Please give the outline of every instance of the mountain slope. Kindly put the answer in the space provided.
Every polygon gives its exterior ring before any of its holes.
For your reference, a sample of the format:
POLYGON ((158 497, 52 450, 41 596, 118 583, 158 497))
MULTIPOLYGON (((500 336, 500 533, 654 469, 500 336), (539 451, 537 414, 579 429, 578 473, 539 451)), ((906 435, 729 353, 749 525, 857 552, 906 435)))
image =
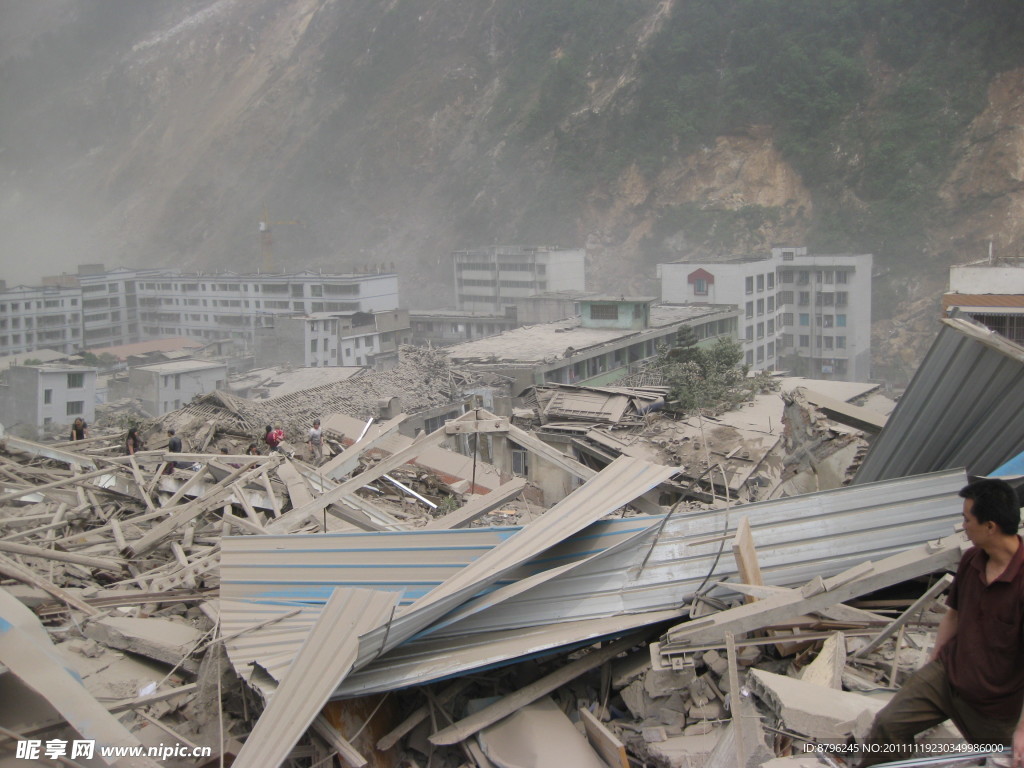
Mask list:
POLYGON ((273 266, 344 270, 396 263, 411 306, 435 306, 450 302, 448 252, 490 242, 588 244, 594 288, 652 292, 654 264, 683 255, 748 252, 788 242, 826 250, 870 251, 889 274, 877 301, 883 317, 898 312, 900 298, 944 283, 947 264, 986 255, 990 239, 999 255, 1022 255, 1024 191, 1024 5, 1014 0, 715 0, 447 0, 193 0, 173 4, 147 0, 48 0, 0 6, 0 176, 0 236, 8 281, 30 280, 85 262, 250 270, 263 266, 257 227, 265 205, 273 222, 273 266))

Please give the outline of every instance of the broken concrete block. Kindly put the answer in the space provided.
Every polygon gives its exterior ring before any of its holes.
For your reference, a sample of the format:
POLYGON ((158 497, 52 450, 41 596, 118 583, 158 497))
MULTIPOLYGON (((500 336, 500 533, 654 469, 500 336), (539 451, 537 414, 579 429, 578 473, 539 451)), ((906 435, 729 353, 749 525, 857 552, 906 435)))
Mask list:
POLYGON ((725 711, 722 703, 719 699, 715 698, 707 701, 706 703, 699 705, 692 703, 689 707, 687 712, 690 717, 694 719, 713 720, 720 719, 725 716, 725 711))
POLYGON ((762 658, 762 650, 757 646, 750 645, 737 648, 736 658, 738 666, 745 667, 750 667, 757 663, 762 658))
MULTIPOLYGON (((177 664, 189 654, 201 637, 201 633, 189 626, 178 622, 157 618, 110 617, 89 624, 83 633, 88 637, 110 648, 128 651, 170 664, 177 664)), ((194 660, 186 659, 182 667, 193 672, 198 671, 198 665, 194 660)))
POLYGON ((647 751, 653 761, 675 768, 691 768, 695 766, 703 765, 714 749, 719 737, 719 728, 705 734, 675 736, 658 743, 649 744, 647 751))
POLYGON ((702 655, 702 660, 716 676, 721 677, 727 673, 728 669, 728 662, 716 650, 708 650, 702 655))
POLYGON ((665 741, 668 737, 665 728, 660 726, 650 726, 642 729, 641 735, 645 742, 650 743, 655 743, 665 741))
POLYGON ((758 697, 774 710, 789 730, 822 740, 845 738, 850 732, 849 724, 856 720, 859 715, 866 710, 873 714, 882 708, 885 702, 880 699, 831 689, 787 677, 766 672, 755 668, 750 670, 747 683, 758 697))
POLYGON ((621 697, 633 716, 640 720, 657 717, 657 706, 646 693, 643 682, 639 680, 635 680, 620 691, 621 697))
POLYGON ((665 697, 686 689, 696 677, 696 673, 691 667, 680 670, 662 669, 651 669, 644 675, 644 686, 649 696, 654 698, 665 697))
POLYGON ((801 671, 800 680, 838 690, 842 689, 842 679, 843 671, 846 665, 845 636, 840 632, 836 632, 827 639, 817 657, 801 671))
POLYGON ((696 678, 691 681, 688 687, 692 703, 699 706, 708 702, 714 695, 714 691, 705 675, 696 678))
POLYGON ((712 732, 715 727, 714 723, 707 720, 701 720, 687 726, 682 735, 687 735, 689 736, 706 734, 712 732))
POLYGON ((664 707, 658 707, 658 718, 666 727, 677 727, 681 730, 687 726, 687 717, 685 712, 664 707))

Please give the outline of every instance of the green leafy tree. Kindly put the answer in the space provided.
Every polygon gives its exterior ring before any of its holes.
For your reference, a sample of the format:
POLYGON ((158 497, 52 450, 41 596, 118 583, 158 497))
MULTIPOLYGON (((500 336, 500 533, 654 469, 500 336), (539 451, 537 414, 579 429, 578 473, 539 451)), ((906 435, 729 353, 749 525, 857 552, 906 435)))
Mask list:
POLYGON ((706 410, 719 410, 733 406, 749 397, 750 389, 747 383, 747 366, 741 366, 743 352, 739 343, 732 338, 721 338, 711 347, 698 347, 695 339, 690 343, 689 335, 682 333, 682 344, 663 351, 659 362, 670 390, 670 397, 677 409, 687 412, 706 410))

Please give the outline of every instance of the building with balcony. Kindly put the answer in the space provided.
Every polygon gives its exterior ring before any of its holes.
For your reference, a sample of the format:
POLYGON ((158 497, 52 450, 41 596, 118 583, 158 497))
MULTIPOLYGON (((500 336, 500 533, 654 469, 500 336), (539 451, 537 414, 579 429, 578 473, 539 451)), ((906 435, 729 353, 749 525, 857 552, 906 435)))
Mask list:
POLYGON ((517 299, 551 291, 585 291, 585 250, 542 246, 490 246, 488 247, 454 252, 453 256, 456 308, 486 314, 500 314, 517 299))
POLYGON ((871 285, 872 256, 868 254, 810 254, 802 248, 773 248, 769 255, 736 257, 717 260, 684 260, 658 265, 663 302, 674 304, 735 304, 740 310, 740 339, 746 362, 754 370, 784 370, 811 378, 863 381, 870 379, 871 285))

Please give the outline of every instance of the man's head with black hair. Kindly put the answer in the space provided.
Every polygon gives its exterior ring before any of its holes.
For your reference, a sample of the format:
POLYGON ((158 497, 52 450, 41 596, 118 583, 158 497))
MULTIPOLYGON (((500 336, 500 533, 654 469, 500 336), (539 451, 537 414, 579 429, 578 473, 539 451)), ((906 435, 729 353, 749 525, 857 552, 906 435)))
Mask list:
POLYGON ((994 478, 984 478, 971 483, 960 490, 959 496, 972 502, 970 511, 978 523, 993 522, 1004 535, 1016 535, 1020 524, 1020 506, 1016 492, 1007 482, 994 478))

